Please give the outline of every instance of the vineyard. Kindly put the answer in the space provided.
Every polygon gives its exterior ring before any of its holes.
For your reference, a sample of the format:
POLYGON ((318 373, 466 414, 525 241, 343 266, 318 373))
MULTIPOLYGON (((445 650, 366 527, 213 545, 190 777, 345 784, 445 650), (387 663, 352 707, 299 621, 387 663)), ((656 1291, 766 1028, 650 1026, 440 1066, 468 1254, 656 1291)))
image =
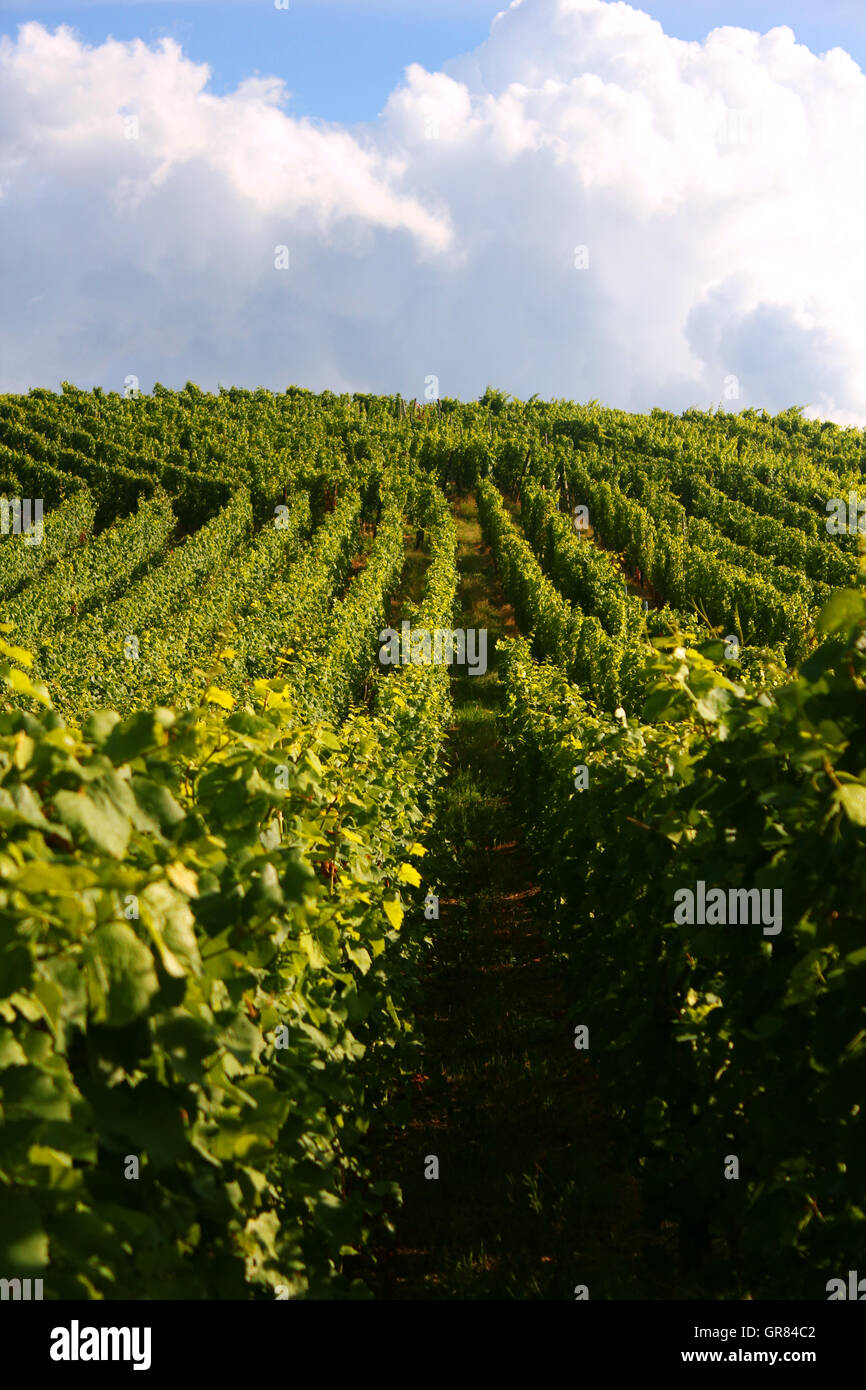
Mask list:
POLYGON ((0 397, 0 826, 0 1277, 41 1277, 48 1299, 279 1299, 437 1297, 826 1299, 827 1282, 861 1266, 866 1214, 866 932, 866 589, 860 564, 866 437, 793 411, 630 415, 591 403, 516 401, 489 389, 479 402, 195 388, 127 397, 68 386, 0 397))

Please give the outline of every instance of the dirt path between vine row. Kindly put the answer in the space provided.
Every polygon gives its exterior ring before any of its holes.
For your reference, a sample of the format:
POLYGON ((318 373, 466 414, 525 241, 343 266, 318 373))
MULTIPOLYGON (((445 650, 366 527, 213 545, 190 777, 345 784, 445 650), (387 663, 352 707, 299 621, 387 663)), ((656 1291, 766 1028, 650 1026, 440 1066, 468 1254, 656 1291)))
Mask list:
POLYGON ((391 1103, 383 1132, 372 1134, 378 1178, 399 1182, 404 1204, 394 1212, 395 1235, 357 1263, 356 1271, 378 1299, 575 1299, 575 1286, 586 1285, 590 1299, 664 1297, 671 1254, 642 1228, 637 1186, 622 1169, 601 1104, 591 1055, 576 1050, 567 971, 547 940, 531 858, 509 792, 509 770, 496 719, 504 694, 496 673, 495 638, 516 633, 513 613, 503 600, 491 556, 482 541, 474 500, 456 504, 460 580, 457 626, 488 629, 488 674, 474 677, 458 671, 454 679, 456 719, 449 748, 451 768, 437 820, 441 842, 424 866, 442 884, 439 921, 428 923, 434 941, 415 1013, 419 1045, 417 1074, 391 1103), (439 1159, 438 1179, 424 1177, 429 1155, 439 1159))

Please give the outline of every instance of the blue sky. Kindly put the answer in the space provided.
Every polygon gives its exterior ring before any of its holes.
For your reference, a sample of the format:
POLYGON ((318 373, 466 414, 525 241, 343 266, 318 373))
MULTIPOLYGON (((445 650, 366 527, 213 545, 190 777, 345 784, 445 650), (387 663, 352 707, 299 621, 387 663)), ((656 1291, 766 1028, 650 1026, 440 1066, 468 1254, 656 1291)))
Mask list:
POLYGON ((859 235, 866 219, 866 0, 651 0, 642 8, 599 0, 403 0, 292 0, 286 12, 263 0, 62 5, 0 2, 0 391, 74 383, 120 390, 131 375, 148 391, 155 382, 396 392, 421 398, 432 381, 441 394, 472 399, 489 383, 518 395, 601 400, 627 409, 802 406, 811 414, 866 426, 866 290, 859 235))
MULTIPOLYGON (((208 63, 212 70, 211 90, 221 95, 234 89, 242 79, 256 73, 281 76, 290 91, 292 113, 345 124, 375 119, 409 63, 416 62, 433 71, 484 41, 494 16, 507 6, 507 0, 289 0, 289 11, 277 11, 270 0, 227 0, 223 3, 133 0, 123 4, 94 2, 83 5, 38 1, 28 4, 0 0, 0 31, 13 35, 20 23, 35 19, 51 27, 61 23, 73 26, 88 43, 99 44, 109 36, 122 40, 138 38, 150 43, 171 35, 194 61, 208 63)), ((727 24, 765 31, 781 23, 791 26, 800 40, 817 53, 840 44, 866 69, 866 0, 650 0, 638 6, 660 21, 670 36, 699 41, 714 27, 727 24)))

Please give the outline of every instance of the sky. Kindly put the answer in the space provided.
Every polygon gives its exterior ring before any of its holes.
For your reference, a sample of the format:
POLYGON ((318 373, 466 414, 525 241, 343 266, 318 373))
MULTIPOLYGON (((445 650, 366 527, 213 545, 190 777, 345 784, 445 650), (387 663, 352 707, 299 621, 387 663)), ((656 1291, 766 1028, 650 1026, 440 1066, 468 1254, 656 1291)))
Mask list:
MULTIPOLYGON (((293 114, 349 124, 375 119, 407 66, 414 61, 435 72, 452 58, 483 44, 495 15, 507 7, 507 0, 288 0, 287 8, 277 9, 272 0, 226 0, 216 4, 203 0, 129 0, 125 3, 105 3, 101 0, 71 6, 61 0, 0 0, 0 33, 14 35, 19 25, 34 20, 53 28, 62 23, 74 28, 88 44, 101 44, 109 37, 127 41, 139 38, 151 45, 164 37, 174 38, 193 61, 210 66, 209 90, 224 95, 253 73, 279 75, 288 86, 293 114)), ((639 7, 661 22, 667 34, 686 40, 703 40, 714 27, 732 25, 765 31, 784 23, 793 28, 799 41, 817 52, 841 45, 866 69, 866 7, 861 0, 722 0, 651 0, 639 7)))
POLYGON ((643 8, 592 0, 320 0, 61 4, 0 4, 0 391, 74 383, 120 390, 131 375, 142 385, 237 385, 477 396, 489 383, 517 395, 599 400, 628 409, 802 405, 813 415, 866 425, 866 290, 858 238, 865 196, 861 154, 866 126, 866 5, 794 0, 649 0, 643 8))

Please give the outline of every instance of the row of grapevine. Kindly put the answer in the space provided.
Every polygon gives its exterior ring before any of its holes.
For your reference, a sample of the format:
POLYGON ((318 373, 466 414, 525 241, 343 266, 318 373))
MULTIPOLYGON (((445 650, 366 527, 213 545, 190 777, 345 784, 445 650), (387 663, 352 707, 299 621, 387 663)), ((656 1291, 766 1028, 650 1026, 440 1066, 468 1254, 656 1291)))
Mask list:
MULTIPOLYGON (((40 521, 32 504, 30 509, 31 529, 29 534, 22 528, 28 516, 22 502, 28 500, 35 504, 36 498, 11 497, 6 500, 4 515, 4 533, 0 539, 0 600, 10 598, 26 585, 40 580, 43 573, 53 562, 67 555, 86 542, 95 525, 95 508, 93 499, 87 487, 81 487, 56 504, 47 506, 40 521), (18 534, 15 533, 15 509, 12 504, 18 501, 18 534)), ((4 499, 0 498, 0 508, 4 508, 4 499)))
POLYGON ((190 386, 180 393, 158 388, 149 396, 80 392, 66 383, 61 394, 40 391, 0 401, 0 447, 19 459, 29 457, 86 480, 97 498, 101 523, 111 519, 118 507, 128 511, 143 491, 151 490, 157 482, 171 495, 176 513, 184 526, 197 527, 224 504, 234 486, 247 486, 259 519, 288 491, 300 488, 311 495, 315 520, 320 519, 329 487, 339 478, 355 472, 355 461, 369 463, 377 454, 376 440, 353 449, 352 439, 334 437, 337 414, 326 423, 317 401, 310 407, 289 392, 283 399, 266 392, 222 391, 215 397, 190 386))
POLYGON ((162 673, 151 667, 151 644, 154 634, 163 631, 174 615, 197 602, 203 585, 220 583, 222 572, 238 549, 246 545, 252 526, 252 511, 248 494, 240 489, 221 512, 167 555, 162 562, 146 572, 118 598, 77 622, 60 646, 49 639, 39 650, 38 671, 55 692, 59 709, 76 714, 105 704, 124 710, 134 707, 135 695, 150 678, 158 680, 162 673))
MULTIPOLYGON (((649 607, 627 591, 621 567, 613 555, 587 539, 579 539, 567 517, 556 509, 553 496, 530 479, 522 488, 521 521, 542 569, 562 595, 578 608, 599 618, 608 634, 621 637, 624 644, 639 647, 643 638, 669 635, 675 628, 694 642, 711 638, 714 630, 694 612, 685 613, 668 605, 649 607)), ((780 676, 779 659, 770 651, 738 643, 735 648, 726 643, 731 672, 751 674, 755 679, 768 680, 780 676)), ((629 689, 630 700, 641 690, 638 660, 632 663, 634 678, 629 689)))
POLYGON ((217 564, 209 568, 196 590, 194 603, 172 611, 148 636, 146 661, 128 674, 128 700, 153 701, 172 706, 201 702, 211 683, 210 676, 222 671, 225 659, 235 654, 228 646, 236 614, 252 605, 258 610, 304 552, 311 525, 310 506, 306 493, 292 495, 290 507, 284 507, 274 520, 256 530, 227 562, 227 568, 217 564))
POLYGON ((716 553, 691 544, 664 519, 664 496, 652 512, 606 479, 597 479, 577 455, 569 464, 568 477, 572 494, 589 508, 591 521, 606 544, 624 552, 631 564, 641 569, 673 608, 698 607, 710 624, 739 632, 741 641, 750 644, 782 644, 789 659, 803 654, 809 647, 811 626, 810 607, 800 594, 784 594, 763 578, 727 563, 716 553))
MULTIPOLYGON (((675 528, 701 526, 704 536, 709 523, 718 534, 713 543, 716 547, 724 536, 741 548, 737 563, 744 564, 743 551, 751 552, 751 563, 770 565, 787 581, 788 592, 798 585, 808 595, 815 586, 819 600, 825 599, 827 584, 843 585, 851 582, 856 571, 856 554, 843 548, 826 532, 826 513, 822 523, 816 513, 808 512, 810 528, 780 520, 774 515, 765 515, 708 483, 702 466, 678 460, 665 462, 663 472, 639 458, 621 464, 615 475, 607 475, 624 490, 653 510, 664 494, 667 500, 666 519, 675 528)), ((777 577, 777 587, 783 586, 777 577)))
POLYGON ((558 663, 573 678, 586 685, 596 699, 608 709, 619 704, 623 698, 630 699, 640 674, 642 658, 638 644, 628 636, 611 637, 594 614, 585 614, 571 605, 545 575, 529 544, 518 533, 497 489, 487 479, 480 479, 477 489, 479 514, 485 538, 493 553, 506 595, 515 610, 521 629, 532 634, 535 652, 558 663))
POLYGON ((359 526, 363 500, 357 490, 347 489, 296 560, 266 589, 246 593, 227 630, 227 642, 232 655, 226 657, 219 682, 238 700, 246 697, 255 681, 283 674, 297 646, 306 641, 310 633, 319 631, 326 619, 329 605, 343 588, 350 573, 350 561, 359 546, 359 526))
POLYGON ((866 600, 855 591, 839 591, 820 618, 822 644, 787 684, 770 694, 733 683, 719 670, 720 642, 692 650, 659 644, 653 687, 640 718, 614 719, 596 712, 556 667, 537 664, 522 640, 509 645, 504 655, 507 740, 557 935, 575 981, 574 1024, 588 1026, 591 1052, 618 1112, 651 1219, 677 1223, 685 1273, 725 1243, 718 1296, 821 1297, 827 1277, 856 1265, 863 1240, 864 1147, 860 1112, 866 979, 860 905, 866 884, 866 707, 866 600), (687 894, 744 892, 760 901, 760 919, 751 923, 678 910, 687 894))
POLYGON ((550 494, 530 479, 524 486, 521 496, 521 519, 524 531, 542 568, 563 596, 582 609, 595 615, 610 636, 639 631, 642 625, 641 602, 627 593, 622 571, 608 552, 578 538, 568 518, 557 510, 550 494))
MULTIPOLYGON (((861 461, 822 460, 821 454, 792 449, 790 436, 776 436, 749 417, 750 411, 737 415, 688 411, 680 418, 655 409, 647 418, 594 407, 574 407, 569 404, 560 410, 544 411, 554 436, 564 436, 587 452, 600 454, 614 474, 636 463, 662 480, 666 478, 687 490, 692 479, 702 480, 760 514, 774 518, 810 537, 826 540, 826 503, 829 498, 843 496, 862 479, 861 461)), ((851 437, 859 453, 861 447, 856 430, 851 437)))
MULTIPOLYGON (((64 448, 45 441, 41 435, 28 424, 17 425, 6 416, 0 416, 0 446, 5 466, 27 486, 41 488, 44 479, 64 478, 87 486, 92 493, 97 507, 98 523, 103 525, 133 508, 142 497, 152 495, 158 480, 151 472, 137 472, 118 464, 109 464, 86 456, 73 449, 64 448)), ((225 488, 219 495, 225 497, 225 488)))
MULTIPOLYGON (((822 584, 841 586, 851 582, 856 570, 856 554, 830 542, 826 529, 827 515, 816 519, 815 535, 803 535, 803 529, 751 508, 744 502, 731 497, 699 478, 693 478, 688 487, 677 491, 692 516, 704 517, 738 544, 770 557, 822 584)), ((838 494, 828 494, 828 499, 838 494)))
MULTIPOLYGON (((300 1297, 354 1292, 340 1271, 344 1256, 363 1242, 383 1194, 365 1180, 362 1146, 366 1108, 393 1064, 390 1051, 409 1025, 400 1012, 400 963, 417 952, 424 916, 417 908, 412 928, 397 885, 420 886, 418 840, 449 717, 447 670, 408 666, 382 678, 373 713, 355 711, 342 728, 297 723, 292 689, 279 680, 257 683, 255 705, 233 712, 143 710, 124 721, 104 710, 90 717, 79 735, 50 710, 38 716, 8 706, 0 721, 8 812, 0 905, 8 940, 0 971, 0 1062, 6 1123, 0 1136, 0 1158, 8 1186, 0 1190, 0 1225, 21 1266, 45 1276, 46 1297, 225 1298, 260 1292, 300 1297)), ((454 589, 454 537, 441 497, 429 497, 429 515, 438 531, 422 610, 430 623, 450 626, 454 589)), ((5 643, 4 679, 21 669, 5 643)))
POLYGON ((3 605, 3 618, 13 626, 16 641, 36 650, 66 625, 76 622, 82 615, 117 598, 146 568, 162 558, 177 522, 165 493, 159 493, 152 498, 143 500, 135 513, 118 521, 85 544, 65 553, 44 569, 3 605))
POLYGON ((405 553, 403 501, 399 498, 386 506, 367 560, 318 632, 310 633, 294 652, 294 660, 285 675, 313 715, 339 723, 345 715, 351 701, 357 697, 379 647, 378 636, 385 623, 386 605, 401 575, 405 553))

